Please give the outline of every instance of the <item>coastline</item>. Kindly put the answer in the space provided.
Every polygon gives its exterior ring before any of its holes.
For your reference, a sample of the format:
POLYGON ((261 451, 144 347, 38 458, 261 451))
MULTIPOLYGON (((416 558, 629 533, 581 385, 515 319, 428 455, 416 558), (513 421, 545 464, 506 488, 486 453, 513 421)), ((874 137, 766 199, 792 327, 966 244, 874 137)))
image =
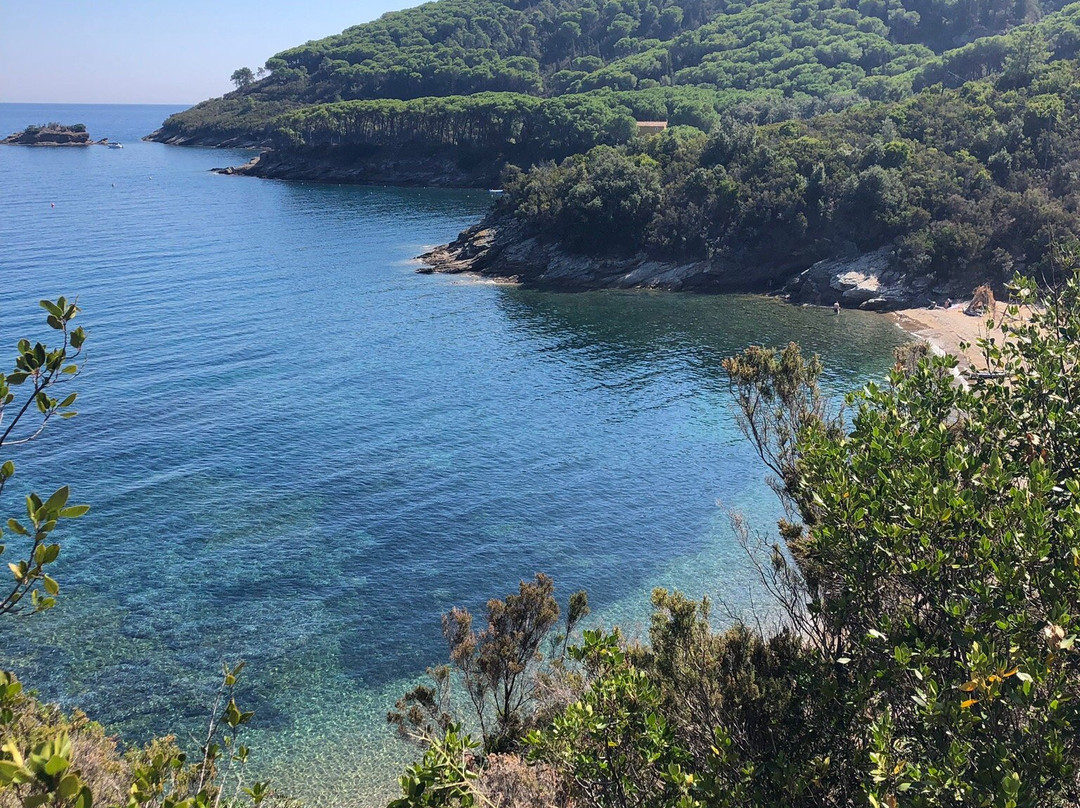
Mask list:
POLYGON ((342 146, 302 149, 266 149, 244 165, 211 169, 216 173, 270 179, 310 181, 338 184, 393 185, 408 187, 490 188, 498 184, 501 156, 493 158, 449 147, 418 149, 406 143, 399 146, 346 147, 342 146))
POLYGON ((967 370, 984 371, 989 370, 984 356, 976 344, 977 339, 993 337, 999 341, 1003 338, 998 328, 1003 322, 1013 325, 1021 324, 1029 321, 1033 313, 1031 307, 1021 306, 1013 315, 1004 301, 999 301, 997 311, 992 315, 970 316, 964 313, 969 301, 963 300, 947 308, 942 307, 934 309, 914 308, 898 310, 887 314, 899 328, 916 338, 928 342, 938 353, 955 355, 961 361, 956 370, 961 373, 967 370), (961 347, 962 342, 968 346, 965 351, 961 347))
MULTIPOLYGON (((829 300, 842 299, 844 308, 881 313, 912 338, 928 342, 937 353, 957 356, 961 371, 986 365, 975 342, 988 334, 987 317, 965 315, 966 298, 947 307, 928 308, 927 301, 959 290, 956 284, 931 289, 929 281, 895 276, 888 248, 841 258, 825 259, 792 276, 788 266, 784 282, 762 267, 745 268, 733 279, 702 261, 667 263, 638 255, 604 259, 566 254, 559 246, 528 235, 504 217, 491 215, 461 232, 453 242, 433 247, 416 257, 418 274, 466 274, 491 282, 567 291, 609 288, 755 294, 783 299, 792 305, 830 306, 829 300)), ((444 154, 406 155, 383 148, 353 150, 356 161, 347 169, 342 166, 339 148, 302 152, 264 150, 245 165, 212 169, 215 173, 266 178, 414 186, 482 187, 491 173, 491 165, 463 170, 444 154)))
POLYGON ((972 367, 984 370, 985 362, 976 344, 977 339, 989 336, 990 332, 987 328, 988 316, 972 316, 964 313, 968 300, 954 303, 949 308, 941 307, 933 309, 911 307, 889 312, 885 315, 901 329, 916 339, 928 342, 938 353, 956 356, 960 362, 960 372, 972 367), (964 343, 968 346, 965 351, 960 344, 964 343))
POLYGON ((822 258, 818 255, 789 255, 784 261, 749 262, 720 257, 701 259, 666 259, 638 251, 634 253, 594 255, 571 252, 556 239, 533 232, 510 212, 498 207, 477 224, 465 229, 452 241, 418 256, 424 265, 419 271, 452 274, 471 272, 483 277, 513 280, 531 288, 565 291, 638 288, 704 293, 743 293, 782 297, 794 303, 882 312, 913 310, 970 295, 973 289, 989 280, 981 273, 971 272, 944 279, 919 274, 903 265, 893 244, 860 253, 853 244, 843 245, 838 255, 822 258))
MULTIPOLYGON (((977 340, 989 335, 988 316, 974 316, 964 313, 969 301, 965 299, 946 307, 929 308, 925 306, 910 305, 878 313, 914 339, 927 342, 936 353, 956 356, 961 363, 957 370, 984 369, 985 363, 977 346, 977 340)), ((463 232, 453 244, 435 246, 414 259, 418 264, 417 272, 423 274, 463 274, 490 282, 526 286, 536 286, 526 274, 518 272, 493 271, 485 259, 496 234, 482 223, 463 232)), ((603 283, 590 286, 560 283, 541 284, 549 289, 600 288, 630 288, 679 290, 679 285, 658 283, 636 284, 603 283)), ((765 291, 749 291, 767 297, 778 298, 793 306, 814 306, 826 309, 831 307, 822 301, 808 302, 786 294, 778 294, 765 291)), ((738 293, 733 290, 710 290, 711 294, 738 293)), ((866 310, 861 307, 851 307, 855 310, 866 310)))

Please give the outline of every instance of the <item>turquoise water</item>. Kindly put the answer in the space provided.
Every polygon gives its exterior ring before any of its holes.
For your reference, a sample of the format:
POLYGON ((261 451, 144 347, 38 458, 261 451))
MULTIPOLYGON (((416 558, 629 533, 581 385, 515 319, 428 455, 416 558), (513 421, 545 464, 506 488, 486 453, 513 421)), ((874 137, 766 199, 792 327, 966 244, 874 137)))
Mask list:
POLYGON ((766 299, 643 293, 545 294, 458 277, 416 275, 412 257, 479 219, 489 202, 484 192, 326 186, 217 176, 207 169, 246 161, 250 152, 185 149, 137 142, 173 109, 154 107, 41 107, 0 104, 0 131, 49 120, 86 123, 92 136, 124 141, 125 150, 0 148, 0 348, 9 356, 18 336, 43 335, 35 305, 41 296, 78 295, 89 337, 80 414, 15 456, 20 472, 2 506, 5 519, 32 485, 41 491, 68 482, 92 512, 68 528, 59 570, 63 602, 53 613, 4 626, 0 658, 51 699, 82 707, 117 731, 139 738, 200 724, 222 660, 247 659, 243 697, 258 715, 250 738, 259 772, 315 806, 378 803, 409 756, 383 725, 385 712, 424 670, 444 656, 438 616, 454 604, 476 608, 540 570, 553 575, 562 596, 584 586, 598 619, 644 630, 650 588, 663 584, 744 607, 754 583, 718 503, 742 509, 766 529, 777 513, 760 464, 735 427, 719 360, 749 344, 798 341, 826 357, 830 390, 847 390, 883 372, 903 335, 881 318, 794 308, 766 299))

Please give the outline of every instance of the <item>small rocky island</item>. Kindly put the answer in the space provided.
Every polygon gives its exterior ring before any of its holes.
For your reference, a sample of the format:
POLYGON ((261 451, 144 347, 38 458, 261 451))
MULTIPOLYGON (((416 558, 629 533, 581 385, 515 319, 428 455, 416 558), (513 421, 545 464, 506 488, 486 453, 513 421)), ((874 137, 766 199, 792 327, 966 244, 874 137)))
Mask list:
POLYGON ((108 138, 97 141, 93 141, 88 133, 84 124, 65 125, 54 122, 38 126, 32 125, 28 126, 23 131, 14 133, 1 140, 0 144, 11 145, 50 146, 75 146, 108 145, 108 138))

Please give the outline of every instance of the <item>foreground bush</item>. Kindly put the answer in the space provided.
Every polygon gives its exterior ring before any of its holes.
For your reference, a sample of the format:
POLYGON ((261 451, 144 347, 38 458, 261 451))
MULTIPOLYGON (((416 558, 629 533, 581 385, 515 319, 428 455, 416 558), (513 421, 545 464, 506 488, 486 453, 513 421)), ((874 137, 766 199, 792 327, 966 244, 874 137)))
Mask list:
MULTIPOLYGON (((709 620, 708 603, 657 590, 649 647, 628 647, 615 636, 589 632, 571 655, 579 662, 583 685, 579 698, 525 738, 529 759, 557 775, 572 804, 598 806, 981 806, 1004 808, 1075 806, 1080 796, 1080 650, 1076 646, 1080 590, 1080 275, 1072 266, 1073 256, 1055 248, 1062 279, 1046 294, 1019 280, 1008 312, 982 347, 986 373, 971 387, 954 378, 955 360, 907 351, 885 382, 849 396, 845 417, 829 411, 816 387, 821 364, 791 346, 781 351, 753 348, 724 363, 746 430, 770 469, 789 514, 759 560, 762 582, 775 594, 780 625, 766 632, 740 624, 718 634, 709 620)), ((747 547, 756 547, 756 535, 735 521, 747 547)))

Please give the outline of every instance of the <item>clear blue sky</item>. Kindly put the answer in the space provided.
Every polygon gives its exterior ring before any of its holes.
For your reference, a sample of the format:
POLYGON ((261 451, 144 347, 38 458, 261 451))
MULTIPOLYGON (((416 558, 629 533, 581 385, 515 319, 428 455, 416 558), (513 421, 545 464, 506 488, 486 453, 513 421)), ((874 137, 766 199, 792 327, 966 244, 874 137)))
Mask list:
POLYGON ((418 5, 421 0, 174 0, 0 0, 0 102, 83 103, 192 103, 232 90, 229 75, 238 67, 247 66, 254 70, 277 52, 376 18, 386 11, 418 5))

